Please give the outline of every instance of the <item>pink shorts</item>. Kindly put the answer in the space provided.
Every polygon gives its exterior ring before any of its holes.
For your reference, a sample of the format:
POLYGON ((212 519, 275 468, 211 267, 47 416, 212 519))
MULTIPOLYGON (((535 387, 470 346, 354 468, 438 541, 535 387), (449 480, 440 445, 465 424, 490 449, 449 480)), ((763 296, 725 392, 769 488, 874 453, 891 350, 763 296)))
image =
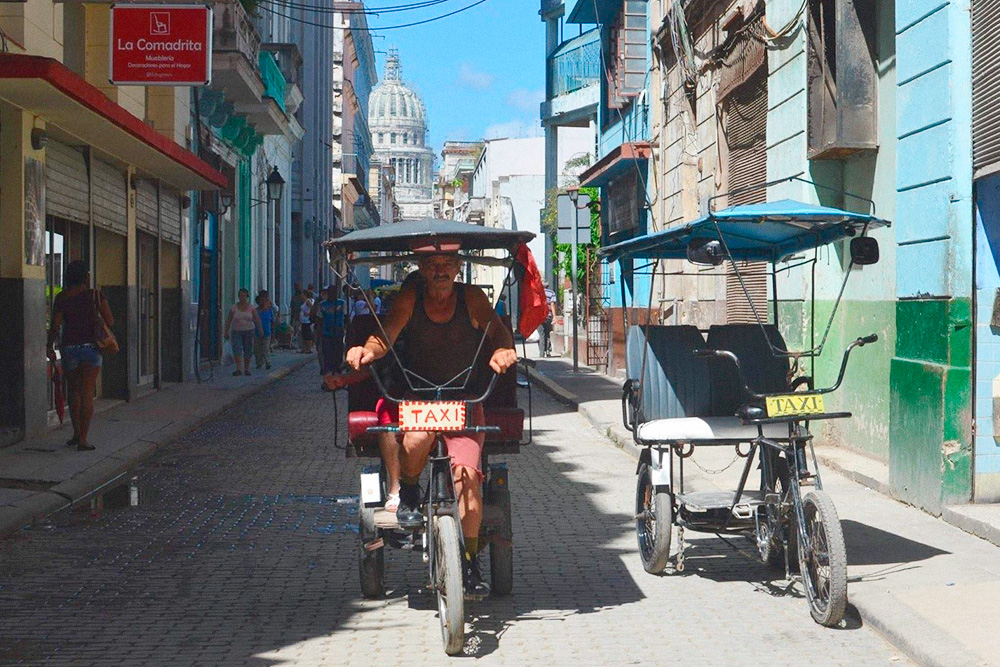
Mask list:
MULTIPOLYGON (((453 433, 444 433, 443 435, 453 468, 462 466, 474 469, 482 479, 483 475, 481 468, 483 445, 485 438, 485 434, 453 433)), ((398 407, 395 403, 380 397, 375 407, 379 425, 386 425, 398 423, 398 407)), ((473 424, 480 425, 485 423, 483 407, 481 403, 473 406, 473 424)))

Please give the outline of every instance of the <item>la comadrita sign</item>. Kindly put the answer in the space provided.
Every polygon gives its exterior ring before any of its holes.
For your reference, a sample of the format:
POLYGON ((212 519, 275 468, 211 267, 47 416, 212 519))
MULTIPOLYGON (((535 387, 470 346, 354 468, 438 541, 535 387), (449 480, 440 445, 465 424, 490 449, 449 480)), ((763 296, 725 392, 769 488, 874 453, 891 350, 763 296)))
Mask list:
POLYGON ((212 9, 205 5, 118 4, 111 7, 110 40, 110 82, 117 85, 141 85, 194 86, 207 85, 211 81, 212 33, 212 9))

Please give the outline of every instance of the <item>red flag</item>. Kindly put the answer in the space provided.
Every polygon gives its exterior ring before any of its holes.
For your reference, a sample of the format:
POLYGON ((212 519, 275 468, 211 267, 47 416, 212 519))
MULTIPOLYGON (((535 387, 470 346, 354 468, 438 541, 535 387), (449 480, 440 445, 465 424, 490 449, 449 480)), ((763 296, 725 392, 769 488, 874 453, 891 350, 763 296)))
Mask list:
POLYGON ((521 243, 514 252, 520 281, 520 317, 518 328, 521 334, 526 338, 544 322, 548 313, 548 304, 542 279, 530 250, 526 244, 521 243))

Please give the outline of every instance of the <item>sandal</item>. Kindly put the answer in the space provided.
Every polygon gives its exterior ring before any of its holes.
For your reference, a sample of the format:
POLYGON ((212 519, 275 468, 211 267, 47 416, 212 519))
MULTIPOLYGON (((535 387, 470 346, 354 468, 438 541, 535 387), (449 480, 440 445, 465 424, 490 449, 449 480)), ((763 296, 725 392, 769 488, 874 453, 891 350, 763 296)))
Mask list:
POLYGON ((399 507, 400 499, 399 492, 394 494, 388 494, 384 507, 384 510, 388 512, 395 513, 399 507))

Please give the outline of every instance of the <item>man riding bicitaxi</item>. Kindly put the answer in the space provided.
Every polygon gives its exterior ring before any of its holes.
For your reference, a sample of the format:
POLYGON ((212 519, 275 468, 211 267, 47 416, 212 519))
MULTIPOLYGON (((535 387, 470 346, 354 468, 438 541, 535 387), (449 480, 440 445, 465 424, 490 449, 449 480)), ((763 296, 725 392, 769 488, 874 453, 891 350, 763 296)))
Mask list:
MULTIPOLYGON (((346 362, 357 371, 386 355, 399 338, 405 342, 408 371, 439 387, 459 376, 458 384, 462 387, 469 378, 460 376, 474 362, 484 334, 488 338, 483 347, 494 350, 488 364, 494 373, 502 374, 518 361, 511 332, 502 322, 484 292, 475 286, 456 282, 462 260, 454 253, 437 253, 420 258, 418 270, 422 278, 412 289, 403 289, 395 299, 384 324, 385 338, 380 334, 370 336, 364 345, 351 348, 346 355, 346 362)), ((450 456, 466 549, 464 575, 467 594, 486 596, 490 588, 483 578, 478 557, 478 540, 482 518, 482 454, 485 434, 459 433, 442 433, 450 456)), ((421 524, 419 479, 434 445, 436 433, 408 431, 402 434, 400 499, 396 517, 401 528, 415 528, 421 524)), ((483 422, 482 405, 476 403, 473 420, 479 425, 483 422)), ((397 407, 381 400, 377 412, 393 412, 397 407)))

